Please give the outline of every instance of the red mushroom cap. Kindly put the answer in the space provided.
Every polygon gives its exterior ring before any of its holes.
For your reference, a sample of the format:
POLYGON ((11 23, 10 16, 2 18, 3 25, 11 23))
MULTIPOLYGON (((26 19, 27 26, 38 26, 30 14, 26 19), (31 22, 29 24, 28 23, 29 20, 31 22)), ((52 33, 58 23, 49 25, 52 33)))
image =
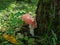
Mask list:
POLYGON ((33 26, 37 25, 36 24, 35 20, 34 20, 33 16, 32 16, 29 14, 24 14, 22 17, 23 21, 25 21, 25 23, 30 24, 33 26))
POLYGON ((22 17, 23 21, 25 21, 25 23, 30 24, 32 24, 33 20, 34 22, 34 18, 32 18, 32 16, 28 14, 24 14, 22 17))

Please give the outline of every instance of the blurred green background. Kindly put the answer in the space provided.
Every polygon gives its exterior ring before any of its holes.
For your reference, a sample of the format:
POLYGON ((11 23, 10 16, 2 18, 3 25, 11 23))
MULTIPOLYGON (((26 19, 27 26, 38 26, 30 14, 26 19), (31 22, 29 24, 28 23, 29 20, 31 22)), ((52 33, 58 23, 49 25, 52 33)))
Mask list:
MULTIPOLYGON (((6 33, 12 35, 18 39, 21 39, 17 36, 21 36, 20 37, 22 36, 18 34, 19 35, 15 35, 15 32, 19 30, 20 30, 20 28, 23 24, 24 23, 21 18, 21 17, 23 14, 31 12, 32 15, 35 15, 35 12, 37 5, 38 0, 0 0, 0 44, 3 45, 16 45, 12 43, 11 43, 7 40, 4 39, 3 34, 6 33)), ((31 42, 31 44, 28 45, 33 45, 32 41, 33 42, 35 40, 31 38, 30 38, 28 42, 31 42)), ((21 40, 17 41, 20 42, 20 45, 24 45, 24 44, 21 40)), ((26 40, 28 40, 28 37, 23 38, 26 40)))
MULTIPOLYGON (((52 20, 52 17, 55 18, 55 16, 53 16, 53 13, 54 13, 54 15, 55 15, 55 12, 54 12, 55 11, 53 7, 51 7, 51 10, 49 10, 50 7, 47 7, 47 10, 46 11, 47 11, 47 15, 48 15, 48 12, 51 12, 52 14, 49 15, 49 16, 51 15, 52 16, 51 19, 49 21, 51 22, 49 22, 49 25, 48 25, 49 27, 48 27, 48 30, 46 30, 48 33, 46 33, 47 35, 41 36, 41 37, 39 37, 39 39, 35 39, 35 38, 29 38, 28 36, 26 36, 25 37, 22 34, 20 34, 19 33, 17 35, 15 35, 15 32, 19 31, 21 29, 21 26, 25 23, 22 21, 22 18, 21 18, 23 16, 23 14, 25 14, 25 13, 31 13, 32 16, 35 16, 36 14, 35 13, 36 12, 37 4, 38 4, 38 0, 0 0, 0 45, 16 45, 16 44, 12 43, 5 39, 4 37, 3 34, 8 34, 11 35, 11 36, 8 36, 11 37, 12 36, 14 38, 15 37, 15 38, 18 41, 19 45, 27 45, 27 42, 28 42, 28 45, 39 45, 39 44, 41 45, 45 45, 46 44, 46 45, 49 45, 50 44, 50 45, 56 45, 57 43, 60 43, 60 41, 57 38, 60 38, 56 36, 59 36, 59 35, 56 35, 56 33, 53 30, 51 31, 51 28, 50 28, 52 25, 54 25, 54 24, 52 24, 52 21, 55 19, 52 20), (51 32, 48 32, 49 29, 51 32), (49 34, 51 33, 52 34, 51 36, 49 34), (42 43, 40 44, 40 42, 42 43), (41 39, 39 40, 39 39, 41 39), (35 40, 37 40, 35 41, 35 40), (49 35, 49 36, 48 35, 49 35), (57 40, 58 40, 58 41, 57 40), (24 42, 25 42, 25 43, 24 42)), ((50 1, 50 0, 43 0, 43 1, 46 1, 44 4, 46 3, 46 5, 45 6, 48 5, 50 2, 53 2, 53 0, 50 1)), ((43 7, 41 7, 41 12, 43 12, 45 8, 44 8, 44 6, 43 7), (44 9, 43 8, 44 8, 44 9), (43 10, 43 11, 42 10, 43 10)), ((43 25, 42 24, 40 28, 42 28, 44 26, 44 24, 43 25)), ((60 25, 56 28, 59 29, 60 28, 60 25)), ((57 31, 60 32, 60 30, 57 31)), ((41 4, 43 4, 42 2, 41 4)), ((39 12, 40 10, 38 10, 39 12)), ((56 29, 54 28, 54 29, 56 29)), ((42 32, 44 34, 44 33, 42 32)), ((42 0, 41 1, 42 1, 42 0)), ((54 0, 55 1, 55 0, 54 0)), ((41 5, 42 6, 42 5, 41 5)), ((40 8, 39 8, 40 9, 40 8)), ((44 17, 45 18, 45 17, 44 17)), ((54 22, 53 22, 54 23, 54 22)), ((60 33, 59 33, 60 34, 60 33)), ((8 38, 7 38, 8 39, 8 38)), ((11 40, 12 41, 12 40, 11 40)))

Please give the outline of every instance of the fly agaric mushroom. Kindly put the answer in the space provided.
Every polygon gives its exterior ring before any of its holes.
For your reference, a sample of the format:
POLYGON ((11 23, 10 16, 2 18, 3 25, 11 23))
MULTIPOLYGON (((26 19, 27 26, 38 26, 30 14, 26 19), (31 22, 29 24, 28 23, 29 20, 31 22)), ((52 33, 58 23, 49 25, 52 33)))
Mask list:
POLYGON ((34 35, 34 28, 36 28, 36 22, 34 18, 34 17, 29 14, 24 14, 22 17, 23 21, 25 21, 25 23, 29 24, 30 32, 33 37, 34 35))

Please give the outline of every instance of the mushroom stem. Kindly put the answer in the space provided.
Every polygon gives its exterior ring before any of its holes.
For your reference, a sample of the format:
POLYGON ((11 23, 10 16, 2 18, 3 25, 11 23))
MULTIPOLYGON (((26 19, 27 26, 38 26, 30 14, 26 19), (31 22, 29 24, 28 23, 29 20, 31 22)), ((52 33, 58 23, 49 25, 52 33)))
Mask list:
POLYGON ((34 29, 29 23, 30 33, 33 37, 34 35, 34 29))

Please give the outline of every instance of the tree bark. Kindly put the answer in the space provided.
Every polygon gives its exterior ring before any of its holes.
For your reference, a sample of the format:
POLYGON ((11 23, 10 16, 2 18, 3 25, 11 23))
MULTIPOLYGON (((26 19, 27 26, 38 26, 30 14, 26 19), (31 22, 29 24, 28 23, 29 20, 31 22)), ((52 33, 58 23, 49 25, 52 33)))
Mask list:
MULTIPOLYGON (((46 35, 51 36, 52 34, 51 30, 53 30, 55 34, 56 34, 58 39, 60 40, 60 0, 39 0, 38 3, 36 11, 36 16, 37 26, 37 30, 35 30, 35 35, 42 36, 40 37, 45 37, 46 35)), ((57 43, 57 45, 58 45, 58 44, 57 43)))

